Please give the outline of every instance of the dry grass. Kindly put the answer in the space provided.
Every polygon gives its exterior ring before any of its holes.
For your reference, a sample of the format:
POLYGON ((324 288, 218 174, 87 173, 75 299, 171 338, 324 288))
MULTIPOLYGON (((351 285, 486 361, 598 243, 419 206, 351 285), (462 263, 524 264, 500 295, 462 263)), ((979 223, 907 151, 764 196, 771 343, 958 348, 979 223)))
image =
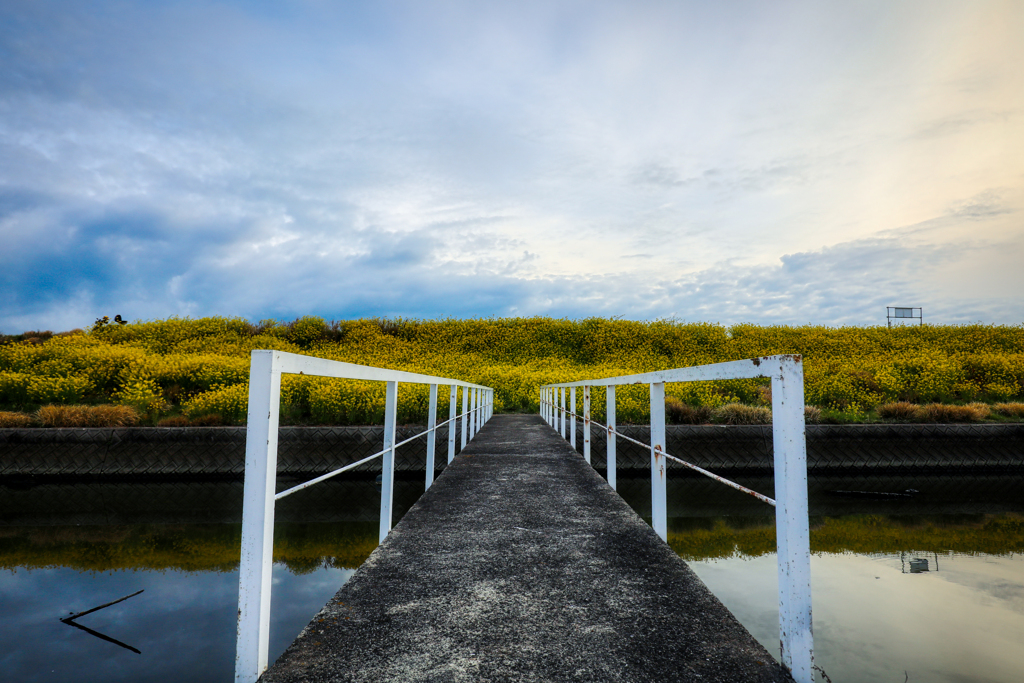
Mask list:
POLYGON ((157 423, 157 427, 187 427, 191 424, 188 418, 180 415, 164 418, 157 423))
POLYGON ((731 403, 712 410, 712 417, 715 422, 726 424, 741 425, 772 424, 772 413, 770 409, 762 407, 754 407, 736 403, 731 403))
POLYGON ((814 406, 806 405, 804 411, 804 415, 805 423, 810 424, 817 424, 821 422, 822 412, 820 408, 814 406))
POLYGON ((980 402, 974 402, 967 404, 967 407, 972 408, 976 413, 978 421, 987 419, 991 416, 992 408, 989 404, 980 402))
POLYGON ((905 401, 880 405, 876 408, 877 413, 882 419, 897 420, 912 420, 917 418, 919 406, 913 403, 905 401))
POLYGON ((1018 402, 1014 402, 1012 403, 998 403, 993 406, 993 409, 999 414, 1008 417, 1024 418, 1024 403, 1018 402))
POLYGON ((967 405, 963 406, 933 403, 919 407, 916 417, 920 420, 928 422, 947 423, 972 422, 983 420, 988 414, 988 407, 983 411, 973 405, 967 405))
POLYGON ((39 422, 48 427, 123 427, 137 425, 140 419, 139 413, 133 407, 118 405, 101 405, 95 406, 73 405, 48 405, 39 409, 37 416, 39 422))
POLYGON ((37 424, 33 416, 25 413, 17 412, 0 411, 0 428, 20 428, 36 426, 37 424))
POLYGON ((712 412, 711 408, 704 406, 694 407, 684 403, 676 397, 670 396, 666 398, 666 414, 667 422, 671 424, 705 424, 709 422, 711 417, 712 412))
POLYGON ((214 413, 195 417, 189 419, 189 426, 223 426, 229 423, 219 414, 214 413))

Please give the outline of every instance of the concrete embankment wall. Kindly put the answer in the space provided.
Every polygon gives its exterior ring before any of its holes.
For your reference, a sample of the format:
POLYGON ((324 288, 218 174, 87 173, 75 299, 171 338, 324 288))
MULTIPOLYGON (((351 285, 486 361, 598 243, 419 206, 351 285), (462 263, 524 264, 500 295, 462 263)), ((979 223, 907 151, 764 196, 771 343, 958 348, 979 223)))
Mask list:
MULTIPOLYGON (((245 427, 212 427, 202 428, 40 429, 0 429, 0 476, 120 476, 127 475, 240 477, 244 471, 245 427)), ((1024 470, 1024 424, 983 424, 979 425, 811 425, 807 426, 808 466, 812 472, 837 472, 878 468, 925 469, 1024 470)), ((765 472, 772 468, 772 434, 770 426, 668 426, 667 452, 716 472, 765 472)), ((285 427, 280 430, 278 468, 281 474, 329 471, 379 451, 383 442, 383 427, 285 427)), ((421 437, 399 449, 395 464, 399 472, 423 472, 425 465, 426 437, 421 437)), ((649 467, 649 450, 619 438, 617 448, 619 470, 642 470, 649 467)), ((592 460, 597 469, 604 469, 606 433, 595 427, 592 433, 592 460)), ((447 428, 438 429, 436 467, 443 470, 447 460, 447 428)), ((622 426, 620 431, 642 442, 649 442, 648 426, 622 426)), ((420 432, 424 427, 412 425, 398 428, 399 442, 420 432)), ((380 472, 380 458, 357 468, 364 473, 380 472)), ((583 451, 582 425, 578 425, 577 450, 583 451)))
MULTIPOLYGON (((113 475, 223 475, 241 477, 244 473, 246 431, 244 427, 202 427, 198 428, 94 428, 72 429, 0 429, 0 476, 31 475, 40 476, 113 475)), ((381 451, 383 443, 383 426, 353 427, 284 427, 279 430, 278 470, 280 474, 329 471, 381 451)), ((396 470, 422 473, 425 468, 426 436, 398 448, 396 470)), ((437 465, 440 470, 447 462, 447 427, 437 430, 437 465)), ((402 441, 424 430, 422 426, 410 425, 397 428, 397 442, 402 441)), ((354 469, 366 473, 381 472, 380 458, 354 469)), ((457 427, 456 453, 459 448, 457 427)))
MULTIPOLYGON (((878 468, 892 469, 953 468, 1024 468, 1024 424, 969 424, 965 425, 921 424, 870 424, 866 425, 807 425, 808 470, 821 473, 878 468)), ((772 426, 741 426, 703 425, 699 426, 670 426, 666 428, 667 453, 716 472, 731 471, 761 472, 771 469, 773 461, 772 426)), ((619 438, 616 447, 617 467, 624 470, 649 468, 650 450, 619 438)), ((606 431, 594 428, 591 439, 591 459, 597 469, 602 469, 606 460, 606 431)), ((643 443, 650 443, 650 431, 648 426, 624 426, 617 430, 643 443)), ((583 451, 583 427, 577 425, 577 451, 583 451)), ((683 468, 679 464, 669 461, 669 468, 683 468)))

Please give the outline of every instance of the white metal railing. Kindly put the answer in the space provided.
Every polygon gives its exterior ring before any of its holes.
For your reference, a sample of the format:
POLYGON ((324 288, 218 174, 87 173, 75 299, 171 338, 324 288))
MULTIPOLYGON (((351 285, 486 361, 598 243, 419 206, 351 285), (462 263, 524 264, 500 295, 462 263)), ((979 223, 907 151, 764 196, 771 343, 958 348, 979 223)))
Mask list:
POLYGON ((666 459, 670 459, 776 507, 776 518, 781 662, 798 683, 813 683, 814 676, 810 581, 809 523, 808 515, 803 370, 801 357, 797 355, 777 355, 745 360, 608 378, 549 384, 540 388, 540 411, 545 420, 565 438, 567 429, 572 446, 576 447, 576 418, 583 419, 583 456, 590 464, 591 386, 606 386, 607 425, 599 425, 607 431, 607 481, 616 488, 616 437, 622 438, 651 450, 652 527, 667 542, 667 508, 666 459), (772 393, 775 500, 667 453, 665 447, 665 383, 735 379, 770 378, 772 393), (644 444, 621 433, 616 429, 615 386, 647 383, 650 387, 650 444, 644 444), (576 414, 576 387, 583 387, 583 414, 576 414))
POLYGON ((359 365, 277 351, 255 350, 251 356, 247 430, 235 671, 235 683, 253 683, 268 666, 274 517, 275 501, 376 458, 383 457, 379 540, 383 541, 391 529, 395 462, 396 448, 427 434, 426 489, 433 482, 436 429, 448 424, 448 463, 455 458, 455 427, 457 419, 461 418, 461 445, 463 449, 493 414, 493 389, 453 379, 359 365), (377 453, 279 493, 275 493, 281 378, 283 373, 386 382, 383 449, 377 453), (427 431, 395 444, 398 388, 399 382, 430 385, 427 431), (438 385, 450 386, 448 421, 437 424, 436 420, 438 385), (456 413, 459 386, 462 390, 462 413, 456 413))

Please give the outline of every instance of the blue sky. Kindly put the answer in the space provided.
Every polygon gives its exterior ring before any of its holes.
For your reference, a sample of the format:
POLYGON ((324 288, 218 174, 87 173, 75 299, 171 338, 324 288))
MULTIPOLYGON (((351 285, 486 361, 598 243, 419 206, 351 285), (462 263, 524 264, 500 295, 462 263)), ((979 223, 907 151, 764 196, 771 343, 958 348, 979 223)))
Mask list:
POLYGON ((97 2, 0 2, 0 332, 81 327, 103 314, 135 319, 211 315, 288 319, 301 315, 439 317, 534 315, 829 325, 884 323, 885 305, 923 306, 927 322, 1024 322, 1024 40, 1024 2, 344 2, 97 2))

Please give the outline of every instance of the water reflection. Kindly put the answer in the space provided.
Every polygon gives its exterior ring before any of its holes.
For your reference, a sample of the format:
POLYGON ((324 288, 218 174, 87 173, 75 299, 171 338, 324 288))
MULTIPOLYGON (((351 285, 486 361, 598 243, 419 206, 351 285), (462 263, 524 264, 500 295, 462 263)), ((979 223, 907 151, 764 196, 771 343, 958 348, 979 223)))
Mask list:
MULTIPOLYGON (((154 483, 52 484, 4 492, 0 499, 0 594, 6 623, 0 634, 0 667, 8 681, 230 681, 233 664, 242 485, 231 482, 154 483), (141 655, 62 624, 59 619, 141 589, 141 595, 84 617, 80 624, 140 651, 141 655)), ((1024 506, 1018 493, 1024 481, 1017 475, 966 479, 863 477, 811 481, 812 563, 817 660, 835 681, 904 681, 904 670, 910 681, 1012 681, 1024 667, 1017 645, 1024 640, 1024 506), (886 492, 916 489, 915 496, 836 496, 835 491, 886 492)), ((276 657, 376 546, 379 493, 372 479, 326 483, 282 501, 277 515, 270 657, 276 657)), ((669 543, 765 646, 775 653, 778 641, 774 526, 770 508, 704 479, 671 476, 669 543)), ((640 514, 649 514, 649 479, 623 477, 619 489, 640 514)), ((397 481, 397 520, 422 492, 421 480, 397 481)), ((770 494, 770 478, 742 482, 770 494)))
POLYGON ((141 589, 135 592, 118 599, 103 604, 83 611, 73 613, 69 616, 60 619, 61 622, 71 627, 76 628, 95 637, 141 655, 141 651, 120 641, 82 625, 77 620, 83 617, 103 609, 105 609, 143 593, 145 589, 141 589))
MULTIPOLYGON (((0 501, 0 584, 0 601, 4 608, 4 628, 0 630, 0 668, 6 681, 223 681, 232 679, 240 535, 241 485, 231 482, 133 484, 54 484, 3 491, 0 501), (60 619, 143 588, 145 593, 85 616, 77 625, 111 639, 103 640, 79 628, 69 628, 60 619)), ((270 656, 276 658, 377 545, 379 495, 372 479, 319 487, 283 501, 276 518, 270 656)), ((403 481, 397 484, 397 520, 422 492, 422 482, 403 481)))
MULTIPOLYGON (((871 555, 822 553, 811 556, 816 661, 835 682, 862 683, 903 680, 954 683, 966 681, 1018 681, 1024 664, 1020 643, 1024 641, 1024 561, 1019 554, 996 556, 987 555, 939 554, 941 572, 903 573, 904 558, 898 552, 871 555)), ((689 563, 696 573, 771 653, 778 649, 776 556, 770 554, 757 557, 709 560, 689 563)))
MULTIPOLYGON (((0 573, 0 591, 5 607, 0 664, 6 681, 141 681, 164 682, 174 680, 205 682, 230 680, 233 670, 235 618, 237 595, 237 572, 202 572, 141 570, 82 572, 64 567, 0 573), (137 598, 86 617, 88 627, 141 650, 141 656, 66 626, 58 620, 69 611, 84 608, 135 587, 145 587, 145 592, 137 598)), ((279 655, 316 612, 351 574, 353 569, 325 568, 298 578, 281 565, 275 566, 271 633, 271 658, 279 655)))

